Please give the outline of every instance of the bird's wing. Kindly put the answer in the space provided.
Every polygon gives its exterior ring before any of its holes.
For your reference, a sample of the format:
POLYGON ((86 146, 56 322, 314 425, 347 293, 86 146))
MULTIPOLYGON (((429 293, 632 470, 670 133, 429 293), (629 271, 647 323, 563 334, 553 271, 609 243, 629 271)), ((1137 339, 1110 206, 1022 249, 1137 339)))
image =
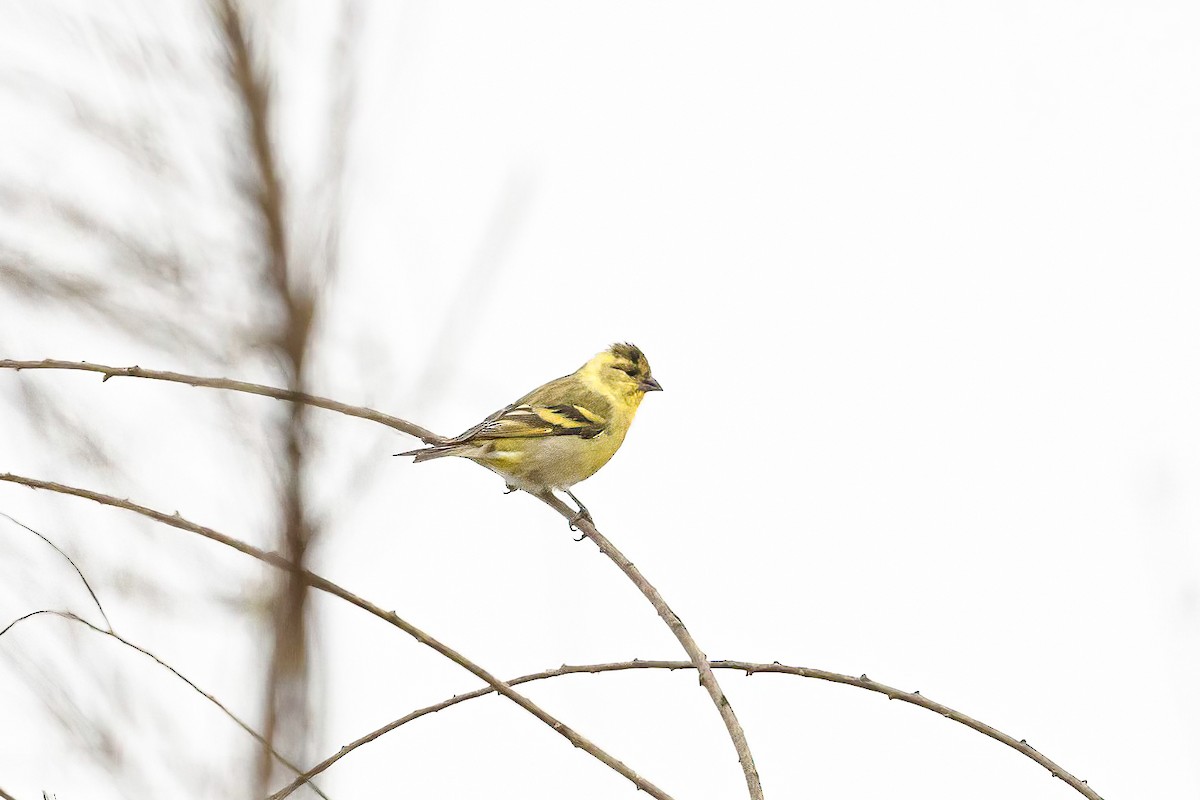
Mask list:
POLYGON ((523 438, 534 438, 564 435, 572 435, 587 439, 596 436, 605 429, 608 421, 581 406, 566 404, 546 407, 522 404, 511 407, 503 415, 479 425, 467 439, 475 441, 490 439, 523 438))
POLYGON ((513 404, 493 414, 479 424, 451 440, 447 444, 453 444, 484 440, 512 438, 535 438, 566 435, 590 439, 602 433, 608 426, 609 405, 603 397, 589 390, 575 376, 569 375, 540 387, 513 404))

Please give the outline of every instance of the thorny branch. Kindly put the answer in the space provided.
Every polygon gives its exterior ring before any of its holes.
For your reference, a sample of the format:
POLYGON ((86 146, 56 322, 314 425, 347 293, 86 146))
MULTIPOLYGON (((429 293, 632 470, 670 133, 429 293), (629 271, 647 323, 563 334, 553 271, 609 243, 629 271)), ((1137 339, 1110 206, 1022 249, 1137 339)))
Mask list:
POLYGON ((670 796, 598 746, 545 711, 539 706, 469 659, 400 617, 394 611, 389 612, 316 574, 296 566, 278 554, 267 552, 215 530, 189 521, 177 514, 168 514, 112 496, 88 490, 7 473, 0 473, 0 481, 82 498, 101 504, 130 511, 178 529, 197 534, 243 553, 271 566, 296 574, 309 586, 335 596, 368 612, 407 633, 419 642, 466 669, 487 683, 494 689, 539 719, 569 741, 626 778, 658 800, 673 800, 670 796))
MULTIPOLYGON (((670 618, 678 619, 656 591, 610 541, 585 520, 576 520, 576 524, 626 573, 651 601, 688 652, 693 662, 623 662, 620 666, 602 665, 575 668, 565 667, 561 670, 517 679, 514 684, 574 671, 611 671, 617 669, 656 668, 676 669, 695 668, 702 674, 716 668, 745 670, 749 674, 756 672, 781 672, 857 686, 932 710, 982 733, 1013 748, 1050 770, 1051 774, 1067 783, 1090 800, 1102 800, 1084 781, 1079 780, 1027 744, 958 712, 929 700, 918 693, 909 693, 872 681, 865 675, 858 678, 820 670, 774 664, 768 665, 726 661, 708 662, 679 620, 678 630, 670 618), (703 664, 696 664, 696 653, 703 664)), ((350 405, 311 395, 294 393, 260 385, 224 379, 203 378, 175 373, 144 370, 139 367, 119 368, 91 364, 51 360, 35 361, 0 360, 0 369, 70 369, 96 372, 104 375, 103 381, 114 376, 140 377, 178 382, 190 385, 239 391, 303 403, 379 423, 416 437, 429 444, 443 442, 444 438, 410 422, 369 409, 350 405)), ((753 770, 753 761, 743 735, 739 743, 725 714, 728 702, 713 677, 714 691, 705 685, 721 711, 745 770, 747 762, 753 770)), ((568 519, 574 519, 574 511, 556 498, 541 496, 542 500, 568 519)), ((398 722, 367 736, 374 738, 404 722, 398 722)), ((446 706, 439 705, 408 716, 414 718, 446 706)), ((479 690, 478 694, 465 695, 446 705, 486 693, 491 690, 479 690)), ((499 685, 511 692, 508 686, 489 676, 488 682, 495 686, 499 685)), ((0 480, 12 480, 15 476, 0 475, 0 480)), ((753 792, 753 784, 747 771, 747 781, 753 792)), ((79 494, 94 499, 93 493, 79 494)), ((74 490, 67 493, 78 493, 82 490, 74 490)), ((365 608, 361 601, 354 603, 365 608)), ((325 588, 312 582, 316 588, 325 588)), ((121 505, 122 501, 110 504, 121 505)))
POLYGON ((699 675, 701 685, 705 688, 722 717, 741 764, 750 795, 756 800, 763 800, 762 788, 753 757, 742 728, 730 703, 711 669, 707 658, 681 620, 667 604, 655 587, 647 581, 635 565, 602 534, 597 530, 593 522, 587 518, 575 519, 576 512, 548 491, 535 496, 578 526, 579 530, 594 542, 604 554, 610 558, 647 598, 683 647, 699 675))
MULTIPOLYGON (((707 667, 707 658, 676 614, 671 610, 657 591, 619 550, 590 523, 582 522, 580 527, 620 569, 629 577, 648 599, 682 645, 699 672, 702 684, 711 697, 725 724, 741 764, 752 800, 762 800, 762 791, 753 757, 740 724, 728 700, 712 672, 707 667)), ((252 393, 305 403, 315 400, 310 404, 375 421, 387 416, 367 409, 350 407, 333 401, 242 382, 145 370, 139 367, 117 368, 100 365, 50 360, 36 361, 0 360, 0 368, 23 369, 74 369, 102 373, 105 380, 114 376, 142 377, 252 393)), ((421 427, 393 417, 387 417, 389 426, 418 437, 429 444, 445 440, 421 427)), ((574 512, 552 495, 538 497, 569 519, 574 516, 574 512)))
MULTIPOLYGON (((865 675, 857 677, 811 668, 728 660, 707 662, 710 668, 743 671, 748 676, 761 672, 787 674, 854 686, 927 709, 979 732, 1016 750, 1049 770, 1052 776, 1062 780, 1090 800, 1103 800, 1087 783, 1076 778, 1022 740, 1018 740, 986 724, 925 697, 918 692, 907 692, 873 681, 865 675)), ((411 721, 454 705, 493 693, 490 688, 481 688, 414 711, 344 746, 337 752, 299 776, 292 783, 270 796, 266 800, 283 800, 303 784, 304 780, 319 774, 356 749, 411 721)), ((582 665, 564 665, 558 668, 522 676, 508 681, 510 686, 572 674, 609 672, 640 669, 688 670, 696 668, 689 661, 635 660, 631 661, 582 665)))
POLYGON ((166 371, 149 370, 134 366, 121 368, 89 363, 48 359, 37 361, 4 360, 0 360, 0 369, 27 370, 42 369, 87 371, 102 374, 104 382, 113 377, 132 377, 180 383, 198 387, 213 388, 252 394, 308 405, 371 421, 418 438, 429 445, 445 442, 443 437, 405 420, 364 407, 354 406, 315 395, 251 383, 220 378, 207 378, 166 371))

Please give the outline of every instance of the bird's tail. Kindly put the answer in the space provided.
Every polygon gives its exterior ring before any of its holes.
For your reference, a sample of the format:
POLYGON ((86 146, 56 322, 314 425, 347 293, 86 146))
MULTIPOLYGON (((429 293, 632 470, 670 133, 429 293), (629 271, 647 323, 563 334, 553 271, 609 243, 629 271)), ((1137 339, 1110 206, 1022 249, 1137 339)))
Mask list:
POLYGON ((414 463, 418 463, 442 457, 458 455, 464 448, 460 445, 438 445, 433 446, 395 454, 395 456, 414 456, 414 463))

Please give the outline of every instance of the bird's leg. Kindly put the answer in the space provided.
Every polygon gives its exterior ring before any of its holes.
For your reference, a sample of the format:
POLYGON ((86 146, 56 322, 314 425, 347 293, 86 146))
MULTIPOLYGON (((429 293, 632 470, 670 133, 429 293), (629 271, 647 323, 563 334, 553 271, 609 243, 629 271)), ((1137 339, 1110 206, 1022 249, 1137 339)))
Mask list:
MULTIPOLYGON (((594 523, 592 516, 586 507, 568 488, 562 489, 574 502, 578 507, 578 511, 569 521, 569 526, 572 531, 577 530, 575 523, 584 520, 594 523)), ((580 541, 585 537, 581 536, 575 541, 580 541)))
POLYGON ((584 519, 590 522, 594 522, 594 521, 590 513, 584 504, 568 489, 564 489, 565 493, 575 502, 578 507, 578 512, 574 518, 575 520, 584 519))
POLYGON ((510 484, 506 484, 506 490, 502 493, 506 495, 518 491, 518 488, 510 484))

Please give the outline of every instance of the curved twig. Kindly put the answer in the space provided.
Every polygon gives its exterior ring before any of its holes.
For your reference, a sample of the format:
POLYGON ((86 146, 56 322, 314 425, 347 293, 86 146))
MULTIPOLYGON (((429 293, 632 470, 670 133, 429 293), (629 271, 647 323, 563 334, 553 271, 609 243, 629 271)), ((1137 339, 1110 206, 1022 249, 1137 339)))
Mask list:
POLYGON ((335 596, 363 609, 405 632, 421 643, 466 669, 490 685, 495 690, 535 716, 569 741, 631 781, 640 789, 660 800, 673 800, 667 794, 623 763, 545 711, 528 698, 514 691, 511 687, 453 649, 401 618, 394 612, 389 612, 312 572, 300 569, 279 555, 263 551, 239 540, 185 519, 178 514, 170 515, 122 499, 88 490, 7 473, 2 473, 0 480, 37 489, 41 489, 90 500, 105 505, 133 512, 178 529, 194 533, 225 545, 277 568, 299 575, 310 586, 335 596))
MULTIPOLYGON (((96 632, 112 638, 122 644, 146 656, 169 671, 219 709, 231 720, 256 740, 273 756, 282 764, 298 775, 302 774, 301 768, 290 761, 271 746, 265 738, 230 710, 213 695, 205 691, 175 668, 151 652, 117 634, 111 627, 107 630, 99 627, 71 612, 48 609, 43 609, 20 616, 0 631, 0 638, 20 622, 41 615, 49 615, 76 622, 96 632)), ((301 778, 297 786, 308 784, 313 791, 322 798, 329 800, 328 796, 308 778, 301 778)))
POLYGON ((93 600, 104 620, 109 632, 113 631, 112 625, 103 607, 88 581, 73 559, 47 537, 4 512, 0 512, 0 515, 38 537, 62 556, 75 570, 93 600))
POLYGON ((666 603, 655 587, 649 583, 633 563, 602 534, 597 529, 592 521, 585 517, 579 519, 576 512, 552 494, 548 493, 534 495, 571 521, 609 557, 636 586, 650 602, 683 647, 699 675, 700 682, 707 691, 721 716, 737 753, 751 797, 755 800, 763 800, 762 787, 752 755, 743 730, 729 701, 712 671, 707 658, 681 620, 666 603))
POLYGON ((446 441, 443 437, 405 420, 364 407, 350 405, 319 396, 247 382, 218 378, 209 378, 165 371, 149 370, 134 366, 121 368, 96 364, 48 359, 37 361, 22 361, 5 359, 0 361, 0 369, 26 370, 31 369, 50 369, 83 371, 101 374, 104 381, 114 377, 133 377, 172 382, 200 387, 230 390, 304 404, 375 422, 418 438, 428 444, 436 444, 446 441))
MULTIPOLYGON (((1103 800, 1086 782, 1075 777, 1022 740, 1018 740, 986 724, 925 697, 918 692, 906 692, 869 679, 865 674, 857 677, 811 668, 728 660, 706 662, 709 668, 744 671, 747 676, 760 672, 788 674, 854 686, 927 709, 966 726, 1010 747, 1036 762, 1090 800, 1103 800)), ((302 774, 292 783, 270 796, 266 800, 283 800, 303 784, 303 780, 319 774, 356 749, 411 721, 454 705, 493 693, 490 688, 481 688, 414 711, 356 740, 302 774)), ((635 660, 631 661, 581 665, 564 665, 558 668, 519 677, 507 682, 510 686, 572 674, 609 672, 640 669, 663 669, 671 671, 696 668, 689 661, 635 660)))

